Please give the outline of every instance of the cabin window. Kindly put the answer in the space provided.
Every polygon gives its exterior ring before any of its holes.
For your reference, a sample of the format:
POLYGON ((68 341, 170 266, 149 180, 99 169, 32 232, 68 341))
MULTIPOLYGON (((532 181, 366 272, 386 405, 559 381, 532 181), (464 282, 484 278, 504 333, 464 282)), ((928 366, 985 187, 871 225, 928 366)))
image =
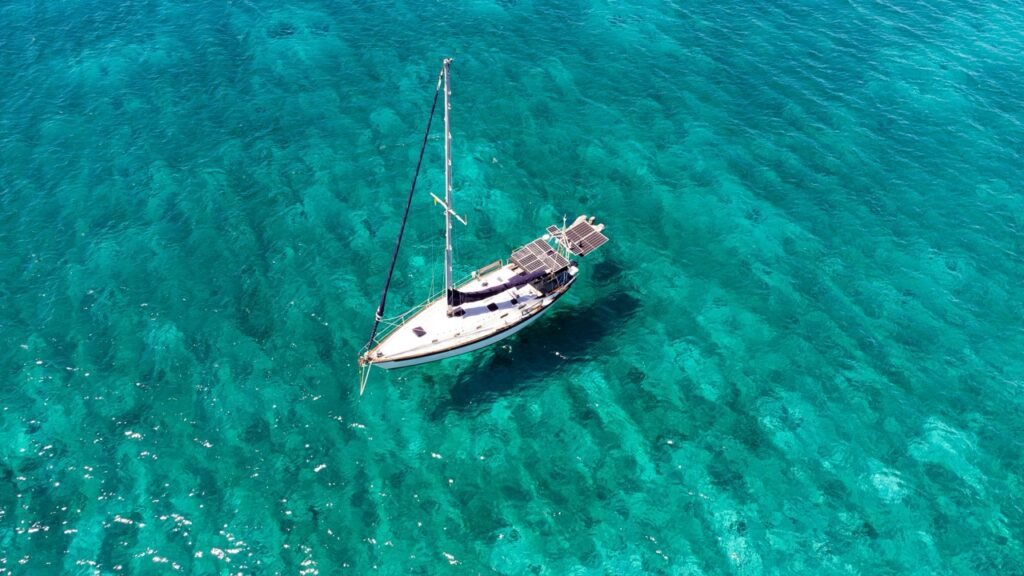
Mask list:
POLYGON ((412 331, 417 337, 423 337, 426 333, 426 331, 421 327, 416 327, 412 329, 412 331))
POLYGON ((496 303, 493 302, 487 305, 487 309, 492 312, 497 311, 499 307, 496 303))

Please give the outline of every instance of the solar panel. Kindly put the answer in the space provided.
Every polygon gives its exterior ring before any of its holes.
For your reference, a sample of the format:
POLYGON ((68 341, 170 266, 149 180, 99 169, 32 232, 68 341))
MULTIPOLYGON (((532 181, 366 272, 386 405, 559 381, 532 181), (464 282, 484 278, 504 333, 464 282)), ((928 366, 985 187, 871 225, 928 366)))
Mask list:
POLYGON ((580 241, 579 246, 588 253, 592 251, 607 242, 608 238, 598 231, 595 231, 590 234, 580 241))
POLYGON ((568 243, 568 248, 575 254, 583 257, 608 241, 607 237, 603 235, 600 231, 586 220, 579 220, 566 230, 565 234, 565 238, 568 243))
POLYGON ((579 241, 586 235, 595 230, 588 222, 583 221, 575 224, 566 231, 565 236, 569 241, 574 243, 579 241))
POLYGON ((540 270, 545 270, 553 272, 568 266, 569 262, 559 254, 543 239, 537 239, 512 253, 511 261, 528 273, 540 270))
POLYGON ((566 267, 570 264, 568 260, 564 257, 558 253, 554 253, 551 257, 552 264, 549 268, 550 271, 556 271, 566 267))

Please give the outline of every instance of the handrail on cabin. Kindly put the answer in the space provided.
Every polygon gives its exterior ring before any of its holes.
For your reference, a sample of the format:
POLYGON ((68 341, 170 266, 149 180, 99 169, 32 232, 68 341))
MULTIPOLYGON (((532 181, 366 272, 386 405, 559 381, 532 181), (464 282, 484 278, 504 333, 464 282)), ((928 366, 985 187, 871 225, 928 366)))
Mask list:
POLYGON ((471 274, 471 277, 479 277, 493 270, 499 269, 504 265, 501 259, 498 259, 491 263, 482 267, 471 274))

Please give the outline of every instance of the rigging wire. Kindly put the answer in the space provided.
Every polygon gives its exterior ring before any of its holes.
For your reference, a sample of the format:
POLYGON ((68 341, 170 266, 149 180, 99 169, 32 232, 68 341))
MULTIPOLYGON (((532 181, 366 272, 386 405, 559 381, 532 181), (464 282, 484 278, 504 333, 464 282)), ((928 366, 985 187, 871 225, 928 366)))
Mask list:
POLYGON ((399 231, 379 305, 375 315, 375 320, 367 343, 363 350, 369 350, 373 345, 379 324, 383 317, 387 296, 408 217, 410 208, 428 139, 440 91, 444 68, 439 74, 431 109, 418 158, 399 231))

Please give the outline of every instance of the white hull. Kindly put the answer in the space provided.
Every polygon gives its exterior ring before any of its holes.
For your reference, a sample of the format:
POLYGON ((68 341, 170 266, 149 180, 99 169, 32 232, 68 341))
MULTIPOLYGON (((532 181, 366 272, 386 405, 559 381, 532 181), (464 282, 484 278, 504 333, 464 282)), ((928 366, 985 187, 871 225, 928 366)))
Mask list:
POLYGON ((407 367, 436 361, 475 351, 491 345, 515 334, 532 323, 546 312, 551 307, 548 305, 540 311, 513 327, 487 338, 456 348, 442 352, 405 360, 374 362, 373 366, 389 369, 407 367))
MULTIPOLYGON (((445 297, 434 300, 390 333, 373 349, 363 356, 361 362, 386 369, 406 367, 435 361, 474 351, 495 343, 515 334, 530 324, 551 307, 574 284, 577 268, 570 267, 566 284, 546 295, 529 285, 503 291, 486 299, 463 305, 460 314, 449 316, 445 297)), ((476 276, 462 287, 475 288, 499 285, 517 272, 510 266, 503 266, 488 273, 476 276)))

